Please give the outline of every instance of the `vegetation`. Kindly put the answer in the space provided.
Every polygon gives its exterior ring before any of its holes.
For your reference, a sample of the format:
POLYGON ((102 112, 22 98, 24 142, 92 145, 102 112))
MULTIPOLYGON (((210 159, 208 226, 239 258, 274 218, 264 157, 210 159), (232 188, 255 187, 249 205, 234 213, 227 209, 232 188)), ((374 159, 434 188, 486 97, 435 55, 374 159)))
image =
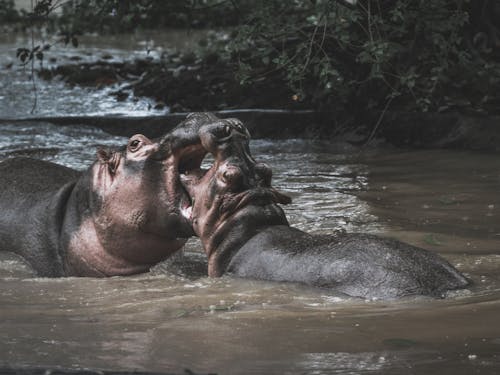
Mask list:
MULTIPOLYGON (((500 2, 493 0, 364 0, 352 1, 330 0, 203 0, 182 1, 122 0, 75 1, 61 2, 63 11, 56 25, 63 33, 66 42, 77 44, 76 36, 87 31, 110 32, 129 31, 138 27, 196 27, 223 28, 224 32, 214 33, 201 43, 195 57, 202 69, 196 72, 203 77, 214 72, 213 66, 218 64, 223 80, 214 80, 223 88, 216 92, 233 92, 236 85, 245 93, 256 95, 267 87, 275 91, 278 105, 343 111, 384 110, 391 108, 414 111, 442 111, 461 109, 483 113, 497 112, 500 104, 499 90, 500 78, 500 2)), ((31 18, 47 18, 56 1, 39 0, 31 18)), ((148 87, 143 81, 143 92, 148 87)), ((267 94, 266 101, 274 99, 267 94)), ((156 67, 157 72, 166 71, 156 67)))

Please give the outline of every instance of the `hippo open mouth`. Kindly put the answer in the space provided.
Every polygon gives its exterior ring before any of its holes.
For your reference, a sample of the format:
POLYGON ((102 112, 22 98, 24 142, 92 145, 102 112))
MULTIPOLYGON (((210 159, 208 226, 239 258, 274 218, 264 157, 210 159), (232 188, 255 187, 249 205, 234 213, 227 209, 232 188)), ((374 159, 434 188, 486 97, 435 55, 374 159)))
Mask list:
POLYGON ((185 198, 181 205, 180 209, 181 215, 191 222, 192 219, 192 215, 194 199, 183 182, 186 178, 186 176, 202 176, 208 171, 200 167, 207 153, 207 151, 200 145, 194 146, 185 149, 179 156, 177 170, 180 182, 179 185, 185 198))
MULTIPOLYGON (((219 119, 213 116, 198 115, 203 120, 198 129, 199 143, 183 149, 182 155, 179 157, 178 168, 179 179, 190 200, 189 204, 185 204, 181 208, 182 215, 191 221, 196 233, 202 224, 215 221, 223 222, 228 219, 234 214, 241 212, 246 206, 263 207, 265 212, 269 212, 268 206, 279 204, 287 204, 291 202, 290 198, 272 188, 271 183, 272 171, 267 165, 255 161, 250 152, 249 145, 250 133, 238 119, 219 119), (205 166, 204 157, 208 154, 213 155, 214 162, 210 166, 205 166)), ((210 224, 206 227, 216 228, 210 224)), ((194 114, 190 119, 194 121, 194 114)))

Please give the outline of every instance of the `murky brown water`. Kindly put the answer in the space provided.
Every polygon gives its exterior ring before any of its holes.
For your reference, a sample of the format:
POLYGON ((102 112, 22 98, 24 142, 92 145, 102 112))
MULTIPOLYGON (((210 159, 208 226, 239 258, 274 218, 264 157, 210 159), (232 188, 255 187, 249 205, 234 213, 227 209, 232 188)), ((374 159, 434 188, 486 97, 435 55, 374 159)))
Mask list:
MULTIPOLYGON (((325 233, 337 229, 378 233, 398 238, 441 253, 475 282, 469 290, 451 294, 446 300, 414 298, 391 302, 367 301, 349 298, 324 289, 314 289, 301 286, 230 278, 210 279, 201 275, 190 277, 176 275, 171 266, 163 265, 150 274, 106 279, 79 278, 49 279, 33 278, 29 270, 10 255, 0 254, 0 363, 13 366, 60 366, 68 368, 133 369, 180 372, 184 368, 228 374, 277 374, 412 373, 443 374, 497 373, 500 369, 500 251, 497 246, 500 241, 499 199, 500 171, 498 155, 448 151, 370 151, 360 155, 340 145, 296 140, 276 142, 253 140, 253 155, 274 167, 276 185, 294 197, 294 203, 286 210, 291 223, 308 232, 325 233)), ((124 139, 86 128, 60 129, 49 125, 38 124, 27 128, 30 138, 17 126, 4 125, 1 129, 0 155, 12 155, 14 149, 36 148, 35 156, 82 168, 91 161, 95 144, 120 144, 124 139)), ((194 240, 189 243, 187 257, 195 257, 201 246, 194 240)))
MULTIPOLYGON (((497 154, 445 151, 368 150, 361 154, 343 144, 295 140, 276 142, 257 140, 252 145, 254 155, 273 166, 275 185, 292 196, 295 202, 285 209, 292 225, 313 233, 327 233, 338 228, 353 232, 369 232, 395 237, 442 254, 475 282, 470 289, 452 294, 445 300, 417 298, 388 302, 353 299, 322 289, 230 278, 210 279, 202 275, 182 276, 170 264, 161 265, 149 274, 105 279, 79 278, 37 279, 20 260, 7 253, 0 253, 0 366, 38 366, 183 372, 184 367, 201 372, 232 374, 497 374, 500 369, 500 159, 497 154)), ((0 127, 0 158, 21 155, 37 157, 82 169, 92 161, 96 146, 122 144, 124 140, 90 128, 58 128, 48 124, 33 123, 23 125, 5 124, 0 127)), ((102 112, 114 112, 114 107, 98 107, 109 99, 102 93, 70 90, 62 85, 59 90, 46 86, 52 96, 41 108, 42 114, 102 112), (48 106, 52 100, 59 104, 57 108, 48 106), (64 99, 76 105, 65 105, 64 99)), ((1 108, 5 116, 22 117, 29 112, 30 105, 18 104, 29 99, 29 91, 18 88, 13 91, 7 82, 10 74, 0 70, 1 108)), ((186 257, 202 259, 199 242, 192 240, 187 246, 186 257)), ((132 103, 121 103, 118 112, 141 111, 132 103)))

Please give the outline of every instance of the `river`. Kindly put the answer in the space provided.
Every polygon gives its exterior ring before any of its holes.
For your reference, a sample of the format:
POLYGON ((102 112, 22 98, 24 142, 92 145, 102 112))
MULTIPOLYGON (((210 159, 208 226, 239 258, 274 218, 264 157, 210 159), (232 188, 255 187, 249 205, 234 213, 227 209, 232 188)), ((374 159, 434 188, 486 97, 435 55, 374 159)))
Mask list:
MULTIPOLYGON (((474 281, 469 289, 451 293, 445 299, 407 298, 396 301, 359 300, 324 289, 227 277, 212 280, 202 273, 186 274, 177 271, 170 261, 155 267, 150 273, 131 277, 38 279, 21 260, 8 253, 0 253, 0 366, 21 368, 42 367, 72 369, 131 370, 182 373, 185 368, 200 373, 237 374, 496 374, 500 372, 500 197, 500 160, 497 154, 444 150, 405 150, 382 147, 362 150, 343 143, 291 139, 282 141, 252 140, 252 155, 273 167, 275 187, 293 197, 293 203, 284 208, 291 224, 310 233, 327 233, 337 230, 374 233, 395 238, 438 252, 474 281)), ((92 162, 97 147, 123 145, 127 140, 90 127, 58 127, 42 121, 19 123, 13 121, 0 124, 0 158, 25 155, 51 161, 82 170, 92 162)), ((103 90, 94 91, 40 82, 39 89, 47 99, 38 103, 37 115, 106 114, 152 114, 147 100, 114 103, 103 90)), ((18 68, 0 68, 0 107, 4 117, 16 118, 29 116, 31 105, 29 85, 18 68)), ((193 238, 185 248, 185 258, 203 259, 200 242, 193 238)), ((3 62, 11 58, 13 42, 0 45, 3 62)), ((125 52, 116 46, 116 57, 125 52)))

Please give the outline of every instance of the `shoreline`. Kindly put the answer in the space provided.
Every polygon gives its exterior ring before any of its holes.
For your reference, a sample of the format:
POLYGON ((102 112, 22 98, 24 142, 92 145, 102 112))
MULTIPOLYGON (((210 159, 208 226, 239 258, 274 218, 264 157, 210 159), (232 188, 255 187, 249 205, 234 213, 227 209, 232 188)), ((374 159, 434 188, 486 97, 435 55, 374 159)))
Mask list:
MULTIPOLYGON (((378 125, 372 137, 371 135, 381 113, 366 114, 357 126, 341 127, 335 112, 319 112, 311 110, 247 109, 212 111, 221 118, 237 117, 247 126, 253 138, 280 139, 296 138, 341 140, 362 147, 373 142, 390 144, 395 147, 425 149, 454 149, 499 152, 500 148, 500 116, 478 116, 456 113, 386 112, 378 125)), ((21 124, 29 122, 46 122, 60 126, 84 125, 96 127, 112 135, 129 136, 140 133, 152 138, 157 137, 171 130, 185 118, 188 112, 176 112, 163 115, 132 117, 123 115, 91 116, 60 116, 9 118, 0 118, 0 124, 21 124)))

